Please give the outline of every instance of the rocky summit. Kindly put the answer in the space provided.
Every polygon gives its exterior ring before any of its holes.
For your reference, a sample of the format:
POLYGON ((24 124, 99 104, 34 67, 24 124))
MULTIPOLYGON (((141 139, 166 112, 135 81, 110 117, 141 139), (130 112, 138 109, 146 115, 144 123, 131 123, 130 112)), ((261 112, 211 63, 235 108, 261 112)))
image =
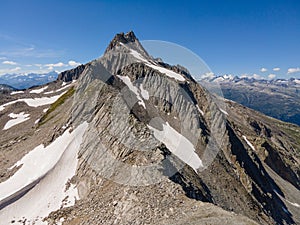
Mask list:
POLYGON ((117 34, 109 44, 103 56, 77 68, 61 73, 56 81, 19 92, 1 94, 0 111, 0 224, 61 224, 65 225, 132 224, 193 224, 229 224, 300 224, 300 127, 269 117, 229 100, 213 95, 193 78, 184 67, 169 65, 150 56, 140 43, 133 31, 117 34))

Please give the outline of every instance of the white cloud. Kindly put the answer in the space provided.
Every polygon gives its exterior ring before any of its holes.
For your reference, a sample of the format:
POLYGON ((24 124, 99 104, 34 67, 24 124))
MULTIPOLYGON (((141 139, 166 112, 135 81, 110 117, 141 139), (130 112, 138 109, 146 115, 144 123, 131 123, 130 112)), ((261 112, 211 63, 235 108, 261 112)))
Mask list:
POLYGON ((275 67, 274 69, 273 67, 273 71, 280 71, 280 68, 279 67, 275 67))
POLYGON ((21 67, 14 67, 16 68, 8 69, 0 69, 0 75, 11 73, 13 73, 21 70, 21 67))
POLYGON ((296 68, 289 68, 287 73, 289 74, 292 73, 300 72, 300 68, 298 67, 296 68))
POLYGON ((241 76, 239 77, 243 78, 247 78, 252 79, 250 78, 259 79, 263 79, 263 77, 257 74, 247 75, 249 74, 241 74, 241 76))
POLYGON ((10 70, 13 72, 15 72, 21 70, 21 67, 16 67, 10 70))
POLYGON ((54 70, 54 68, 59 67, 66 67, 67 65, 61 62, 57 62, 59 63, 56 63, 52 64, 54 63, 49 64, 45 64, 44 66, 49 68, 46 69, 50 70, 54 70))
POLYGON ((6 60, 8 58, 4 57, 0 57, 0 60, 6 60))
POLYGON ((2 64, 11 65, 16 65, 17 63, 13 61, 3 61, 2 64))
POLYGON ((273 79, 277 76, 274 74, 269 74, 268 77, 269 79, 273 79))
POLYGON ((70 66, 75 67, 80 65, 80 63, 78 62, 72 61, 74 60, 70 60, 68 63, 70 66))
POLYGON ((266 72, 269 71, 265 68, 261 68, 260 71, 262 72, 266 72))
POLYGON ((253 74, 252 78, 253 77, 255 79, 262 79, 262 77, 261 76, 257 74, 253 74))
POLYGON ((61 67, 66 66, 64 63, 60 62, 53 64, 47 64, 44 66, 49 67, 61 67))
POLYGON ((210 79, 215 77, 215 74, 212 72, 208 72, 202 75, 201 76, 202 79, 206 79, 204 78, 208 79, 206 78, 210 79))

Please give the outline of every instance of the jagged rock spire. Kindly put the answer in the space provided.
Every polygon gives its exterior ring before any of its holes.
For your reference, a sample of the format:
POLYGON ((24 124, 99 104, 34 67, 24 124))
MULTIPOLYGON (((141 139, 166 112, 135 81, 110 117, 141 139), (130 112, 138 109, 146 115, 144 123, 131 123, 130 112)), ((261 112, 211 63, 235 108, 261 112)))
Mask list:
POLYGON ((120 42, 125 44, 131 42, 136 42, 134 41, 138 40, 135 35, 133 31, 130 31, 125 34, 123 32, 116 34, 114 38, 112 40, 108 46, 105 51, 105 53, 109 51, 118 43, 120 43, 120 42))

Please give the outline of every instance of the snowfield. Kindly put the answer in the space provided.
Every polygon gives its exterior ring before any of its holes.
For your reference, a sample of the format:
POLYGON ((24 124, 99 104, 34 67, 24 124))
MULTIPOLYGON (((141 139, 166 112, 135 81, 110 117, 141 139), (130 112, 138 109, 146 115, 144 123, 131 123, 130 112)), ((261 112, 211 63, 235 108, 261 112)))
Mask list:
POLYGON ((57 138, 56 140, 46 147, 42 145, 38 146, 26 155, 19 161, 14 166, 22 166, 14 175, 4 182, 0 183, 0 206, 8 202, 9 204, 0 211, 0 224, 10 224, 12 220, 18 221, 27 219, 25 224, 45 225, 48 223, 41 220, 51 212, 57 210, 61 207, 67 207, 73 205, 78 197, 78 192, 76 187, 72 183, 66 191, 66 183, 76 174, 77 162, 77 153, 81 144, 83 135, 89 124, 85 122, 70 133, 70 129, 66 130, 63 135, 57 138))
POLYGON ((204 166, 203 165, 202 161, 196 153, 195 150, 194 146, 189 140, 179 133, 172 127, 167 122, 166 124, 162 124, 163 126, 163 130, 161 131, 154 128, 148 125, 148 128, 154 132, 154 137, 158 140, 165 144, 168 149, 175 155, 180 159, 191 167, 197 172, 197 169, 204 166))
POLYGON ((21 94, 25 92, 23 91, 14 91, 10 93, 10 95, 21 94))
POLYGON ((0 111, 2 111, 6 108, 5 107, 13 104, 19 102, 25 102, 28 106, 33 107, 37 107, 51 104, 53 103, 64 94, 67 92, 64 92, 59 95, 54 96, 50 97, 33 98, 29 98, 19 99, 6 103, 2 105, 0 105, 0 111))
POLYGON ((3 129, 4 130, 6 130, 16 125, 26 121, 29 119, 30 119, 30 114, 24 114, 24 112, 22 112, 18 114, 12 113, 9 114, 9 118, 10 117, 14 119, 9 120, 5 125, 3 129))
POLYGON ((180 81, 185 81, 185 78, 181 75, 177 73, 176 73, 173 71, 160 66, 155 65, 151 64, 146 64, 149 66, 154 69, 159 71, 159 72, 167 75, 168 77, 173 78, 180 81))
POLYGON ((61 91, 71 86, 71 84, 67 85, 64 85, 63 87, 53 91, 53 90, 48 92, 42 93, 45 94, 47 95, 48 94, 56 93, 61 91))
POLYGON ((28 93, 34 93, 38 94, 43 92, 49 87, 47 86, 43 87, 38 89, 32 90, 28 93))

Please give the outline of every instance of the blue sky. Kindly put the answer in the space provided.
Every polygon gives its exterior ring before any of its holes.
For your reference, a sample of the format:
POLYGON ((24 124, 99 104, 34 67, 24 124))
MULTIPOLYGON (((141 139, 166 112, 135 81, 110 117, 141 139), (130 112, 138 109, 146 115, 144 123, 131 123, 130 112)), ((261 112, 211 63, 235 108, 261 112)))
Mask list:
POLYGON ((300 77, 300 44, 300 1, 296 0, 254 0, 248 1, 244 0, 170 1, 105 1, 87 0, 83 1, 75 0, 69 1, 63 0, 57 1, 41 0, 37 1, 29 0, 2 0, 0 10, 0 74, 7 72, 25 72, 34 71, 45 72, 51 70, 63 70, 74 66, 78 63, 85 63, 101 55, 110 41, 116 33, 133 30, 140 40, 160 40, 172 42, 183 46, 191 50, 201 57, 217 75, 232 74, 240 76, 244 74, 267 77, 270 73, 279 77, 300 77), (262 72, 262 67, 268 71, 262 72))

